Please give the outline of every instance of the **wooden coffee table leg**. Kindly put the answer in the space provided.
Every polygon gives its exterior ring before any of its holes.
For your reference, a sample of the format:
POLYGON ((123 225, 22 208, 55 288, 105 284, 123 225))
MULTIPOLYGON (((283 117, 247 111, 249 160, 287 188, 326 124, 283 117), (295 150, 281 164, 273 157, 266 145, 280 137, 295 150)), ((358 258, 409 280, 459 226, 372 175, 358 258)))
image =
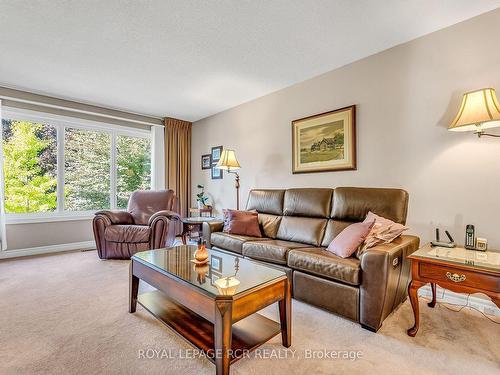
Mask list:
POLYGON ((217 297, 215 303, 216 306, 215 311, 215 315, 214 334, 216 374, 219 375, 229 375, 230 359, 230 353, 232 342, 232 305, 233 301, 231 296, 227 298, 221 297, 217 297))
POLYGON ((412 337, 415 336, 419 328, 419 313, 418 294, 418 290, 422 283, 412 280, 408 287, 408 292, 410 299, 414 315, 414 322, 415 322, 413 327, 407 330, 407 334, 412 337))
POLYGON ((136 310, 138 293, 139 282, 139 278, 133 275, 133 260, 130 264, 129 285, 129 312, 133 314, 136 310))
POLYGON ((282 345, 288 348, 291 346, 291 299, 290 282, 286 279, 285 294, 285 298, 279 301, 279 306, 281 329, 282 341, 282 345))
POLYGON ((436 285, 435 283, 431 283, 430 286, 431 286, 432 294, 432 301, 428 303, 428 306, 432 308, 434 308, 436 303, 436 285))

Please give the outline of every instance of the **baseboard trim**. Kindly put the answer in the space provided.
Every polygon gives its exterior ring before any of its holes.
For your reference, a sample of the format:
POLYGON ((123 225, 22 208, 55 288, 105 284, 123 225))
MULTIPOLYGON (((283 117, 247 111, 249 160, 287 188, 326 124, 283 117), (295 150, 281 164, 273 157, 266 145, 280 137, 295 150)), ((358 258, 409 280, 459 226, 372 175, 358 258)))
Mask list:
MULTIPOLYGON (((482 312, 487 315, 500 316, 500 309, 489 299, 481 298, 473 295, 469 295, 468 305, 482 312)), ((446 290, 443 298, 442 299, 444 289, 438 286, 437 287, 437 302, 453 304, 462 306, 467 304, 467 294, 462 294, 456 293, 446 290)), ((431 299, 432 297, 432 292, 429 285, 425 285, 425 286, 419 289, 419 296, 425 297, 431 299)))
POLYGON ((95 241, 84 241, 82 242, 77 242, 62 244, 44 246, 28 248, 0 251, 0 259, 3 259, 36 255, 52 253, 65 251, 76 250, 86 250, 95 248, 95 241))

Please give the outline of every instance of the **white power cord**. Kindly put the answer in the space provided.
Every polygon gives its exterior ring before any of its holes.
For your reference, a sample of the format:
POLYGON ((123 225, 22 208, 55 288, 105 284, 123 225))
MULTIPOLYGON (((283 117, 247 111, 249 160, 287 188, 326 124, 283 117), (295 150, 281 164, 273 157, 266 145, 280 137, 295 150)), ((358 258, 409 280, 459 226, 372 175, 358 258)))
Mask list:
MULTIPOLYGON (((469 305, 469 302, 470 294, 467 294, 466 304, 464 305, 455 304, 446 302, 441 302, 444 298, 446 291, 443 287, 443 291, 439 302, 436 298, 436 303, 438 303, 449 310, 455 312, 459 312, 463 310, 464 308, 468 308, 472 310, 474 310, 480 313, 486 318, 490 321, 496 324, 500 324, 500 321, 497 321, 494 319, 485 314, 480 310, 474 307, 469 305), (450 306, 455 306, 459 307, 459 309, 455 309, 448 307, 450 306)), ((430 301, 433 299, 429 299, 426 295, 425 297, 421 297, 425 300, 429 300, 430 301)))

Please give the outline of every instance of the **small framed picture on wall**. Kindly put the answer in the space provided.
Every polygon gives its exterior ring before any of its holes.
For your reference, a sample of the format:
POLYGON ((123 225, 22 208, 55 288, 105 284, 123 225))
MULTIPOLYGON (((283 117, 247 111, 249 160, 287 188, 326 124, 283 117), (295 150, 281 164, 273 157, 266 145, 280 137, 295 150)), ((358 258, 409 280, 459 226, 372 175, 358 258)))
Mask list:
POLYGON ((211 158, 211 154, 206 154, 201 156, 201 166, 202 170, 210 169, 212 164, 211 158))
POLYGON ((217 146, 211 148, 211 160, 212 164, 216 164, 220 159, 222 153, 223 147, 224 146, 217 146))
POLYGON ((222 179, 223 177, 223 170, 216 168, 215 169, 215 165, 212 165, 211 170, 211 179, 215 180, 216 179, 222 179))

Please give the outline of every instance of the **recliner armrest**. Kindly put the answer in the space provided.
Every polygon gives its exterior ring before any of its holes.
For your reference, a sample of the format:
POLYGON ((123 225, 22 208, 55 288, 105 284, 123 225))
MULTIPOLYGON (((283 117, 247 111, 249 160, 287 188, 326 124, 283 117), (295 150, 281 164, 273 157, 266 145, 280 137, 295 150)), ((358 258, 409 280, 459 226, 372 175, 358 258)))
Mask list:
POLYGON ((362 281, 360 288, 360 323, 365 326, 375 331, 379 329, 383 321, 406 296, 408 283, 410 278, 410 262, 406 257, 418 249, 420 241, 418 237, 405 235, 398 238, 391 243, 378 245, 365 251, 361 256, 362 281))
POLYGON ((224 223, 221 221, 213 221, 211 222, 204 222, 202 226, 202 230, 203 238, 206 242, 206 246, 211 249, 211 234, 215 232, 221 232, 223 229, 224 223))
POLYGON ((130 224, 134 224, 134 220, 132 216, 129 212, 116 210, 117 211, 106 210, 96 211, 95 216, 103 216, 109 219, 110 223, 114 225, 118 225, 123 224, 125 225, 130 224))
POLYGON ((169 220, 180 221, 180 219, 181 219, 179 214, 173 211, 167 210, 163 210, 157 212, 151 216, 148 223, 150 227, 154 222, 155 220, 161 217, 167 218, 169 220))

